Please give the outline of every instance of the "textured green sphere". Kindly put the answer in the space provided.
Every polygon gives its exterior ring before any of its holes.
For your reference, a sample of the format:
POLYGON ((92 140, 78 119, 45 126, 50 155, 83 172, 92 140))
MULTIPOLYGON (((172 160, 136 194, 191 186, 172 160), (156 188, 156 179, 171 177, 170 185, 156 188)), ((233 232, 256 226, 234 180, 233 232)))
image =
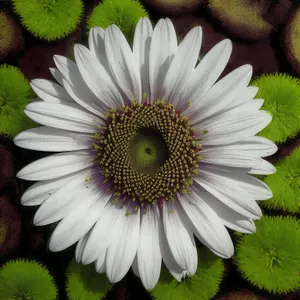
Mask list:
POLYGON ((253 81, 251 85, 259 87, 259 91, 256 97, 265 100, 262 108, 266 110, 271 114, 273 118, 269 125, 260 132, 259 135, 270 139, 276 143, 280 143, 285 142, 288 138, 292 138, 296 136, 300 129, 300 120, 299 116, 300 112, 300 82, 298 78, 294 78, 285 74, 266 74, 253 81))
POLYGON ((94 265, 83 265, 77 262, 73 259, 70 263, 67 269, 66 276, 66 289, 67 295, 69 300, 80 300, 78 299, 95 300, 104 299, 105 295, 112 289, 112 286, 108 280, 105 274, 98 274, 95 270, 94 265))
POLYGON ((28 118, 23 111, 24 107, 30 100, 31 93, 30 88, 29 82, 25 78, 22 72, 17 68, 5 64, 0 66, 0 132, 7 134, 11 136, 15 136, 15 135, 23 130, 33 127, 35 123, 28 118))
POLYGON ((151 290, 151 294, 155 300, 161 300, 207 300, 212 299, 217 294, 224 272, 224 265, 221 258, 212 253, 210 250, 203 247, 197 249, 198 255, 198 267, 196 273, 191 277, 186 277, 179 283, 168 271, 165 267, 162 268, 159 281, 153 290, 151 290))
POLYGON ((26 300, 28 299, 33 300, 52 300, 57 299, 57 295, 58 291, 53 279, 46 268, 35 261, 16 260, 7 262, 0 270, 0 299, 7 300, 13 300, 17 299, 26 300))
POLYGON ((135 0, 103 0, 99 5, 95 7, 91 15, 88 20, 87 24, 87 28, 89 29, 95 26, 106 28, 113 24, 117 25, 123 33, 130 44, 132 43, 134 35, 135 28, 140 18, 148 16, 148 14, 139 1, 135 0))
POLYGON ((254 285, 273 293, 285 293, 295 291, 299 289, 300 277, 300 241, 299 222, 296 218, 288 217, 273 217, 265 216, 256 222, 257 229, 255 234, 243 235, 238 241, 236 249, 235 261, 239 270, 243 277, 249 281, 254 285))
POLYGON ((22 24, 34 35, 43 39, 50 41, 65 37, 67 35, 76 29, 76 27, 79 23, 83 10, 83 4, 81 0, 13 0, 14 11, 20 15, 22 24))
POLYGON ((287 212, 296 213, 300 213, 300 187, 299 183, 300 177, 300 149, 299 147, 294 150, 292 154, 279 161, 276 165, 276 173, 266 177, 264 181, 269 187, 273 193, 273 197, 266 201, 262 201, 262 206, 271 209, 282 210, 287 212))

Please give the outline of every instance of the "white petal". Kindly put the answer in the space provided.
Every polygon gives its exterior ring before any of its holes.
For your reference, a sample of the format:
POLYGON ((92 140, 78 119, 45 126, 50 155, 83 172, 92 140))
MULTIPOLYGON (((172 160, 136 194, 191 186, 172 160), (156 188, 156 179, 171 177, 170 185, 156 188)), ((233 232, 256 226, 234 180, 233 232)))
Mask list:
POLYGON ((120 30, 116 25, 111 25, 106 29, 105 36, 105 47, 108 63, 111 71, 116 81, 129 100, 134 100, 140 103, 142 94, 141 85, 141 80, 140 75, 139 66, 134 56, 126 39, 123 34, 120 30))
POLYGON ((21 198, 21 203, 26 206, 33 206, 42 204, 43 202, 57 191, 67 183, 75 178, 81 171, 71 174, 51 180, 41 181, 35 183, 27 189, 21 198))
POLYGON ((90 231, 85 234, 85 235, 81 237, 76 246, 75 254, 75 258, 78 263, 81 263, 82 261, 82 257, 84 249, 88 240, 89 239, 91 230, 90 231))
POLYGON ((215 84, 203 97, 199 96, 197 107, 197 111, 193 109, 191 113, 187 113, 187 116, 192 119, 191 125, 195 124, 204 119, 218 112, 228 105, 237 94, 248 85, 251 79, 252 73, 252 69, 251 65, 243 65, 228 74, 215 84))
POLYGON ((103 67, 104 67, 107 72, 110 72, 108 64, 107 57, 105 51, 105 45, 104 41, 105 31, 103 28, 96 26, 90 29, 88 40, 90 50, 98 60, 103 67))
POLYGON ((63 76, 61 72, 56 68, 49 68, 50 71, 52 75, 58 83, 62 86, 63 86, 63 76))
POLYGON ((240 105, 233 108, 229 110, 227 110, 227 106, 223 107, 224 109, 221 110, 212 116, 211 117, 220 116, 224 113, 228 114, 227 115, 227 116, 232 115, 234 118, 234 115, 254 113, 259 110, 262 106, 264 102, 264 100, 262 99, 253 99, 248 101, 247 101, 240 105))
POLYGON ((170 249, 172 253, 175 260, 182 269, 188 271, 190 276, 194 275, 196 271, 198 262, 197 257, 197 252, 193 234, 185 221, 184 223, 184 216, 182 211, 176 203, 173 209, 169 202, 163 205, 163 221, 164 229, 170 249))
POLYGON ((236 167, 251 168, 256 164, 257 160, 255 157, 248 155, 242 151, 226 149, 216 147, 214 148, 204 149, 201 151, 201 155, 203 158, 200 162, 227 166, 236 167))
POLYGON ((260 157, 264 157, 272 155, 277 152, 278 149, 276 145, 271 141, 263 137, 257 136, 253 136, 237 142, 230 144, 222 146, 206 146, 203 148, 208 149, 217 149, 221 150, 243 151, 247 156, 260 157))
POLYGON ((260 218, 262 215, 261 209, 252 197, 252 196, 245 191, 241 188, 236 185, 234 181, 229 178, 221 178, 208 171, 199 169, 199 176, 194 178, 196 182, 230 208, 243 215, 249 218, 260 218))
POLYGON ((150 97, 151 102, 157 100, 160 94, 161 88, 166 75, 175 53, 177 50, 177 40, 176 33, 174 27, 172 23, 169 19, 160 19, 156 25, 153 34, 150 47, 149 60, 149 73, 150 93, 150 97))
POLYGON ((263 159, 257 159, 257 163, 255 165, 251 170, 249 173, 249 174, 264 175, 270 175, 275 173, 276 172, 276 168, 270 163, 267 161, 263 159))
POLYGON ((86 190, 92 190, 96 186, 90 182, 86 182, 86 180, 91 174, 91 170, 85 170, 75 177, 75 178, 68 182, 56 192, 44 201, 37 211, 34 217, 34 224, 38 226, 47 225, 56 222, 60 220, 73 208, 77 206, 77 204, 81 202, 84 196, 86 196, 86 190))
POLYGON ((133 52, 135 60, 137 61, 139 66, 141 79, 142 89, 142 96, 143 98, 145 93, 148 99, 150 95, 149 78, 149 57, 150 47, 153 31, 153 29, 150 20, 146 17, 140 19, 136 27, 133 44, 133 52))
POLYGON ((126 211, 118 209, 112 203, 108 203, 99 219, 91 231, 91 234, 83 253, 82 261, 85 265, 91 263, 96 260, 99 255, 109 246, 112 240, 116 238, 113 234, 113 228, 117 223, 121 222, 123 216, 126 211))
POLYGON ((41 151, 51 151, 55 152, 64 151, 70 151, 86 149, 92 148, 93 141, 93 135, 89 134, 79 133, 57 129, 45 126, 41 127, 38 127, 27 130, 20 133, 14 138, 14 143, 18 146, 23 148, 41 151))
POLYGON ((30 118, 40 124, 56 128, 74 131, 90 133, 94 133, 97 131, 97 127, 102 124, 102 121, 97 117, 83 110, 76 104, 68 103, 70 104, 64 104, 52 103, 41 101, 37 101, 28 104, 24 110, 25 114, 30 118))
POLYGON ((49 80, 41 79, 35 79, 30 82, 30 84, 35 93, 42 99, 47 102, 60 103, 63 101, 73 102, 72 98, 70 97, 63 87, 49 80))
POLYGON ((104 251, 102 251, 99 255, 95 263, 95 269, 98 274, 102 274, 105 273, 106 269, 106 260, 105 262, 106 256, 106 250, 104 251))
POLYGON ((181 94, 182 91, 185 87, 186 83, 190 76, 196 64, 199 54, 201 46, 202 38, 202 29, 198 26, 189 31, 188 33, 180 44, 174 58, 171 63, 162 86, 161 94, 159 98, 162 99, 167 99, 168 102, 176 106, 178 102, 182 101, 181 94))
MULTIPOLYGON (((133 262, 131 268, 132 266, 132 270, 135 275, 136 276, 140 278, 140 276, 138 268, 137 255, 136 255, 133 262)), ((144 283, 143 281, 143 285, 147 288, 145 289, 148 289, 144 283)), ((148 269, 150 269, 149 267, 148 265, 148 269)))
MULTIPOLYGON (((242 114, 253 112, 255 112, 261 108, 264 102, 264 99, 253 99, 258 90, 258 88, 250 86, 251 87, 243 87, 247 81, 247 76, 239 83, 242 83, 242 87, 231 90, 232 97, 227 97, 228 95, 224 98, 230 103, 227 103, 220 108, 219 108, 212 114, 210 114, 209 118, 213 118, 217 116, 221 117, 225 112, 227 116, 231 115, 242 114)), ((198 120, 197 122, 200 123, 197 116, 200 112, 200 114, 206 109, 203 107, 200 108, 202 109, 191 111, 189 115, 194 114, 194 120, 198 120)), ((213 88, 203 97, 206 98, 213 88)), ((199 106, 202 105, 202 101, 199 101, 199 106)), ((242 66, 246 69, 248 67, 242 66)), ((249 79, 250 72, 248 76, 249 79)), ((221 82, 222 80, 218 81, 221 82)), ((235 69, 238 70, 240 69, 235 69)))
POLYGON ((62 84, 71 97, 80 105, 84 108, 93 113, 101 117, 104 116, 109 107, 92 93, 92 92, 89 88, 85 83, 80 73, 76 64, 71 60, 65 57, 61 56, 55 55, 54 60, 57 66, 62 74, 62 84))
POLYGON ((247 174, 248 170, 244 170, 240 173, 240 169, 236 168, 219 166, 206 164, 199 164, 199 168, 211 173, 215 176, 219 176, 221 180, 224 178, 228 178, 235 184, 244 190, 249 194, 256 200, 266 200, 272 198, 272 192, 267 185, 263 182, 252 176, 247 174))
POLYGON ((176 280, 181 281, 182 276, 181 276, 184 271, 185 270, 181 267, 179 265, 174 258, 173 254, 172 253, 163 228, 162 219, 161 221, 160 228, 160 232, 159 236, 161 253, 163 260, 163 261, 165 265, 169 271, 174 277, 176 280))
POLYGON ((22 169, 17 173, 17 177, 21 179, 34 181, 55 179, 75 172, 89 167, 93 165, 93 161, 94 157, 87 151, 82 150, 82 151, 71 152, 54 154, 44 158, 39 159, 29 164, 22 169))
POLYGON ((256 229, 254 223, 251 219, 247 218, 231 209, 225 205, 220 201, 204 189, 200 187, 197 190, 197 195, 201 195, 201 199, 209 206, 210 206, 219 217, 225 226, 239 232, 246 233, 254 233, 256 229))
POLYGON ((95 193, 86 192, 80 204, 73 208, 62 220, 57 226, 54 231, 51 237, 49 246, 50 250, 54 252, 61 251, 69 247, 75 243, 89 231, 98 219, 103 210, 104 207, 110 197, 101 193, 93 192, 95 193))
POLYGON ((185 195, 185 198, 189 198, 193 201, 188 201, 183 197, 179 199, 181 205, 188 217, 194 227, 194 233, 200 241, 210 249, 216 254, 221 257, 225 258, 229 258, 234 254, 234 249, 232 241, 228 232, 222 223, 219 217, 206 203, 198 194, 193 193, 190 195, 185 195))
POLYGON ((140 237, 136 261, 138 268, 137 276, 141 278, 142 283, 147 290, 151 290, 155 286, 159 279, 161 267, 161 263, 162 259, 159 242, 159 216, 158 211, 156 206, 142 215, 140 233, 140 237))
POLYGON ((218 116, 203 122, 195 127, 195 131, 199 138, 204 138, 201 142, 202 145, 216 145, 229 144, 244 140, 251 137, 255 135, 268 125, 272 121, 272 116, 265 111, 260 111, 247 115, 238 115, 234 117, 231 115, 224 114, 220 117, 218 116), (204 133, 207 131, 207 134, 204 133))
POLYGON ((105 69, 88 49, 82 45, 76 44, 74 48, 74 53, 77 65, 82 76, 84 80, 87 85, 96 96, 104 103, 108 106, 112 108, 124 104, 122 97, 114 83, 112 79, 105 69))
POLYGON ((128 216, 123 215, 121 226, 116 227, 116 234, 111 244, 107 250, 106 265, 106 272, 107 276, 111 283, 115 283, 121 280, 126 274, 130 268, 134 259, 136 254, 139 241, 140 223, 140 211, 135 212, 128 216))
POLYGON ((180 274, 172 272, 170 272, 177 281, 180 282, 182 281, 182 279, 186 278, 187 274, 187 271, 184 271, 180 273, 180 274))
POLYGON ((249 174, 267 175, 275 173, 276 171, 275 167, 270 163, 254 155, 249 153, 249 151, 235 150, 227 149, 225 145, 224 147, 215 147, 207 148, 201 151, 201 155, 203 158, 200 162, 213 164, 223 166, 235 167, 246 168, 251 168, 251 171, 249 171, 249 174))
POLYGON ((232 51, 232 44, 229 39, 225 39, 214 46, 201 60, 189 79, 183 95, 183 99, 186 99, 186 102, 191 101, 192 105, 184 112, 188 116, 189 112, 198 111, 198 105, 202 103, 198 100, 210 89, 221 74, 226 66, 232 51))
POLYGON ((238 106, 242 105, 248 101, 254 99, 259 89, 257 88, 259 87, 249 86, 239 91, 239 93, 234 98, 223 110, 224 112, 238 106))

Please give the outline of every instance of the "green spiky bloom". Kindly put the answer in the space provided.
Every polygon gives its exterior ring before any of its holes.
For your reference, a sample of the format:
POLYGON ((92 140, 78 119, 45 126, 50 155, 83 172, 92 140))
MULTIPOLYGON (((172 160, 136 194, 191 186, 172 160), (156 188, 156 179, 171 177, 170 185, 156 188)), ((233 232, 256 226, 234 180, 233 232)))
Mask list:
POLYGON ((276 173, 265 178, 264 182, 269 186, 273 193, 273 197, 269 200, 263 201, 260 203, 265 207, 273 209, 281 209, 288 212, 296 213, 300 212, 300 149, 298 146, 291 155, 278 162, 276 165, 276 173))
POLYGON ((67 270, 66 276, 67 278, 66 289, 69 300, 87 299, 88 300, 97 300, 101 299, 111 290, 112 286, 105 275, 96 273, 93 265, 88 265, 86 266, 78 263, 73 259, 70 263, 67 270))
POLYGON ((257 229, 255 234, 245 235, 239 239, 236 248, 236 254, 234 258, 238 268, 244 277, 254 285, 273 293, 284 293, 296 290, 300 288, 300 234, 299 227, 300 223, 295 218, 287 217, 271 217, 265 216, 256 223, 257 229))
POLYGON ((13 0, 14 11, 21 16, 22 23, 31 33, 37 37, 50 41, 64 37, 75 30, 79 22, 83 12, 83 4, 81 0, 13 0))
POLYGON ((289 138, 294 137, 300 130, 300 83, 299 79, 294 78, 285 74, 272 74, 270 75, 264 75, 252 82, 252 86, 259 86, 259 91, 256 97, 264 99, 263 109, 267 110, 273 117, 272 121, 266 128, 261 131, 260 135, 272 140, 275 142, 284 142, 289 138))
POLYGON ((110 25, 114 24, 118 26, 125 36, 131 45, 133 38, 136 25, 140 18, 148 16, 147 12, 145 10, 141 4, 136 0, 102 0, 104 1, 95 7, 90 17, 89 17, 87 25, 89 30, 91 27, 98 26, 103 28, 107 28, 110 25))
POLYGON ((0 300, 53 300, 57 299, 57 288, 52 277, 49 273, 47 269, 36 261, 17 260, 7 262, 0 270, 0 300))
POLYGON ((152 296, 157 300, 187 300, 185 299, 194 300, 207 300, 213 298, 216 294, 219 288, 224 270, 224 266, 221 258, 218 257, 209 250, 205 248, 200 248, 198 251, 198 268, 196 273, 191 278, 187 277, 180 283, 171 275, 165 267, 162 268, 159 281, 156 286, 151 292, 152 296))
POLYGON ((6 65, 1 65, 0 70, 0 132, 13 136, 22 131, 29 128, 33 127, 35 123, 28 118, 24 113, 23 110, 25 106, 29 101, 31 94, 31 89, 29 83, 19 69, 12 66, 6 65))

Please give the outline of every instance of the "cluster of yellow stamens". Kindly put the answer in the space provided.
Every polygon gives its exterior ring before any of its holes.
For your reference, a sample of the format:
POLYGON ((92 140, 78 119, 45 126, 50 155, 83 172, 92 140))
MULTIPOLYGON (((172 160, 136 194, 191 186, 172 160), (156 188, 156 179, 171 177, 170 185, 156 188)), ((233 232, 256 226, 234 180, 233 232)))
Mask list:
POLYGON ((201 159, 199 152, 202 146, 195 142, 194 135, 187 118, 177 113, 171 104, 166 104, 163 99, 152 104, 143 103, 139 104, 134 102, 129 106, 123 106, 118 109, 114 109, 107 113, 106 125, 100 129, 95 135, 94 147, 96 151, 95 161, 101 166, 102 174, 105 178, 104 182, 108 182, 112 185, 116 195, 144 203, 155 203, 162 200, 173 200, 176 192, 187 192, 188 188, 192 183, 192 175, 197 172, 198 166, 197 162, 201 159))

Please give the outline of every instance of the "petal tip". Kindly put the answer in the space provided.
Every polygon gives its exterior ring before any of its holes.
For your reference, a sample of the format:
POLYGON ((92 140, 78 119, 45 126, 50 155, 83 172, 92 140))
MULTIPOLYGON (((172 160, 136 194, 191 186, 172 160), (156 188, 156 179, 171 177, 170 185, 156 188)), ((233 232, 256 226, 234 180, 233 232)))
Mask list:
POLYGON ((17 171, 16 177, 20 179, 27 180, 23 177, 27 174, 23 171, 24 169, 25 168, 21 169, 18 173, 17 171))

